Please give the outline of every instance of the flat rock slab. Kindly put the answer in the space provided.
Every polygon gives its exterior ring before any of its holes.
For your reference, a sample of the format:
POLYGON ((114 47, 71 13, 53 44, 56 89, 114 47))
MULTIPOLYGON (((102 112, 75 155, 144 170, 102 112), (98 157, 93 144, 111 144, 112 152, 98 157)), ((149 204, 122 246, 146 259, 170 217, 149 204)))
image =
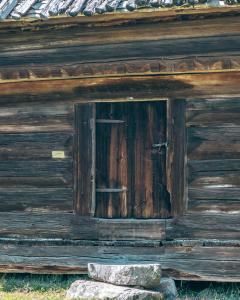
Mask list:
POLYGON ((69 289, 66 294, 66 299, 97 300, 160 300, 164 299, 162 293, 158 292, 154 292, 141 289, 127 287, 117 286, 110 284, 101 282, 97 282, 88 280, 78 280, 72 283, 69 289))
POLYGON ((161 277, 161 266, 158 264, 142 264, 120 265, 112 265, 106 264, 88 263, 88 271, 89 277, 96 280, 123 286, 138 286, 146 288, 153 288, 159 286, 160 281, 161 277))
POLYGON ((174 279, 169 278, 161 278, 160 284, 158 288, 155 290, 160 292, 164 295, 164 299, 168 300, 172 300, 176 299, 177 295, 177 290, 174 279))

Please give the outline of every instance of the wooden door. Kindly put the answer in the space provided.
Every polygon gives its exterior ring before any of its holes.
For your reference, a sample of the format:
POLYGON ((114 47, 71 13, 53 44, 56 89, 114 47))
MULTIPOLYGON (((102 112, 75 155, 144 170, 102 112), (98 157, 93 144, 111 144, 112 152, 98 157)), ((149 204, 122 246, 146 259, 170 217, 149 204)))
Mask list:
POLYGON ((85 207, 94 217, 111 218, 165 218, 170 216, 170 198, 167 191, 166 168, 166 102, 136 102, 134 103, 102 103, 96 104, 93 113, 93 105, 87 104, 78 106, 78 115, 82 122, 78 123, 79 147, 79 159, 77 163, 82 177, 80 185, 85 187, 83 192, 77 195, 83 201, 77 201, 79 206, 78 210, 82 215, 85 207))

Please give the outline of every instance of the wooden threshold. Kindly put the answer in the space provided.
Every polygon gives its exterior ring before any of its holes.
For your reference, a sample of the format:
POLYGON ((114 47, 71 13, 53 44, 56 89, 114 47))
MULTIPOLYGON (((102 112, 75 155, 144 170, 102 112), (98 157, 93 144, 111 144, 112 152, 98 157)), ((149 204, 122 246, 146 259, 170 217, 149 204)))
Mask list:
POLYGON ((97 218, 83 217, 70 213, 28 213, 24 212, 20 213, 16 213, 0 212, 0 237, 25 238, 58 238, 67 239, 98 240, 161 240, 165 239, 165 219, 100 219, 97 218))
POLYGON ((218 213, 189 213, 183 216, 170 219, 110 219, 83 217, 70 213, 29 213, 25 212, 17 213, 2 212, 0 215, 0 238, 36 238, 43 239, 56 238, 78 240, 113 241, 159 241, 180 239, 195 240, 203 239, 236 240, 240 240, 240 214, 218 213))

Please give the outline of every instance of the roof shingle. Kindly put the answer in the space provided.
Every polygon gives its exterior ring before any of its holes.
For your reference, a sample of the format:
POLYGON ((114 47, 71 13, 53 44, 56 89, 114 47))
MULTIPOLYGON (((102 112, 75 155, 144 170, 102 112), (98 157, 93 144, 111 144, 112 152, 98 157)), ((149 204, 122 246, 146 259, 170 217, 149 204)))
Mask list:
POLYGON ((239 4, 240 0, 0 0, 0 20, 3 20, 7 18, 17 19, 17 20, 23 17, 38 18, 48 18, 51 16, 64 15, 75 16, 81 13, 87 16, 90 16, 94 14, 101 14, 106 12, 110 12, 118 10, 126 10, 131 11, 145 7, 160 8, 175 6, 193 6, 197 4, 212 6, 227 6, 233 4, 239 4))

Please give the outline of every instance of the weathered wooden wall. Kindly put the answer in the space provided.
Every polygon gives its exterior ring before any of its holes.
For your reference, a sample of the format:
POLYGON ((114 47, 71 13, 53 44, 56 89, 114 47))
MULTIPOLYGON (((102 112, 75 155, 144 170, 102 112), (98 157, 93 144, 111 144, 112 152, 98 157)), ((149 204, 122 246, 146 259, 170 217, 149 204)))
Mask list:
POLYGON ((72 211, 73 195, 72 163, 73 159, 72 155, 73 141, 73 106, 66 104, 50 103, 39 102, 37 103, 27 104, 23 101, 13 104, 6 103, 1 105, 0 120, 0 212, 18 212, 16 211, 35 212, 72 211), (64 151, 66 158, 62 159, 57 159, 52 157, 52 151, 57 151, 59 150, 64 151))
POLYGON ((239 271, 240 265, 239 246, 239 242, 234 242, 228 241, 227 243, 206 241, 202 242, 191 241, 159 242, 118 242, 103 242, 99 243, 95 242, 73 241, 52 241, 47 243, 46 241, 27 241, 19 243, 19 239, 6 242, 0 242, 0 272, 16 272, 45 273, 74 273, 72 274, 86 273, 86 267, 88 262, 119 263, 126 261, 134 263, 139 263, 139 259, 142 263, 161 263, 163 270, 163 274, 177 279, 188 280, 203 280, 232 281, 239 282, 239 271))
POLYGON ((207 72, 223 70, 238 70, 240 65, 239 50, 239 28, 240 24, 239 17, 239 8, 235 7, 227 8, 193 9, 170 10, 132 13, 97 16, 89 18, 80 17, 76 18, 59 18, 45 21, 23 22, 5 22, 0 24, 0 37, 1 41, 0 54, 0 79, 5 80, 84 77, 152 73, 151 74, 181 72, 207 72))
POLYGON ((209 212, 240 213, 240 117, 240 99, 213 99, 211 100, 195 100, 188 102, 187 107, 188 158, 188 211, 197 212, 209 212))
POLYGON ((0 271, 72 273, 85 272, 87 261, 127 261, 161 261, 165 273, 179 279, 239 281, 239 241, 240 237, 239 180, 239 97, 240 57, 239 8, 217 8, 204 11, 192 11, 137 13, 113 16, 99 16, 92 18, 71 18, 21 23, 8 22, 0 24, 0 252, 0 271), (90 218, 95 214, 91 199, 93 188, 92 173, 89 169, 87 177, 76 176, 92 155, 92 138, 89 125, 94 112, 92 103, 85 111, 79 104, 89 102, 132 102, 142 100, 163 100, 169 102, 167 115, 169 147, 167 157, 167 183, 172 205, 173 219, 139 220, 134 219, 116 220, 90 218), (52 158, 52 151, 64 151, 66 158, 52 158), (89 187, 86 194, 76 188, 76 184, 89 187), (82 147, 89 148, 83 155, 78 150, 82 147), (73 197, 77 199, 73 207, 73 197), (188 174, 187 182, 184 174, 188 174), (79 133, 85 130, 85 135, 79 133))

